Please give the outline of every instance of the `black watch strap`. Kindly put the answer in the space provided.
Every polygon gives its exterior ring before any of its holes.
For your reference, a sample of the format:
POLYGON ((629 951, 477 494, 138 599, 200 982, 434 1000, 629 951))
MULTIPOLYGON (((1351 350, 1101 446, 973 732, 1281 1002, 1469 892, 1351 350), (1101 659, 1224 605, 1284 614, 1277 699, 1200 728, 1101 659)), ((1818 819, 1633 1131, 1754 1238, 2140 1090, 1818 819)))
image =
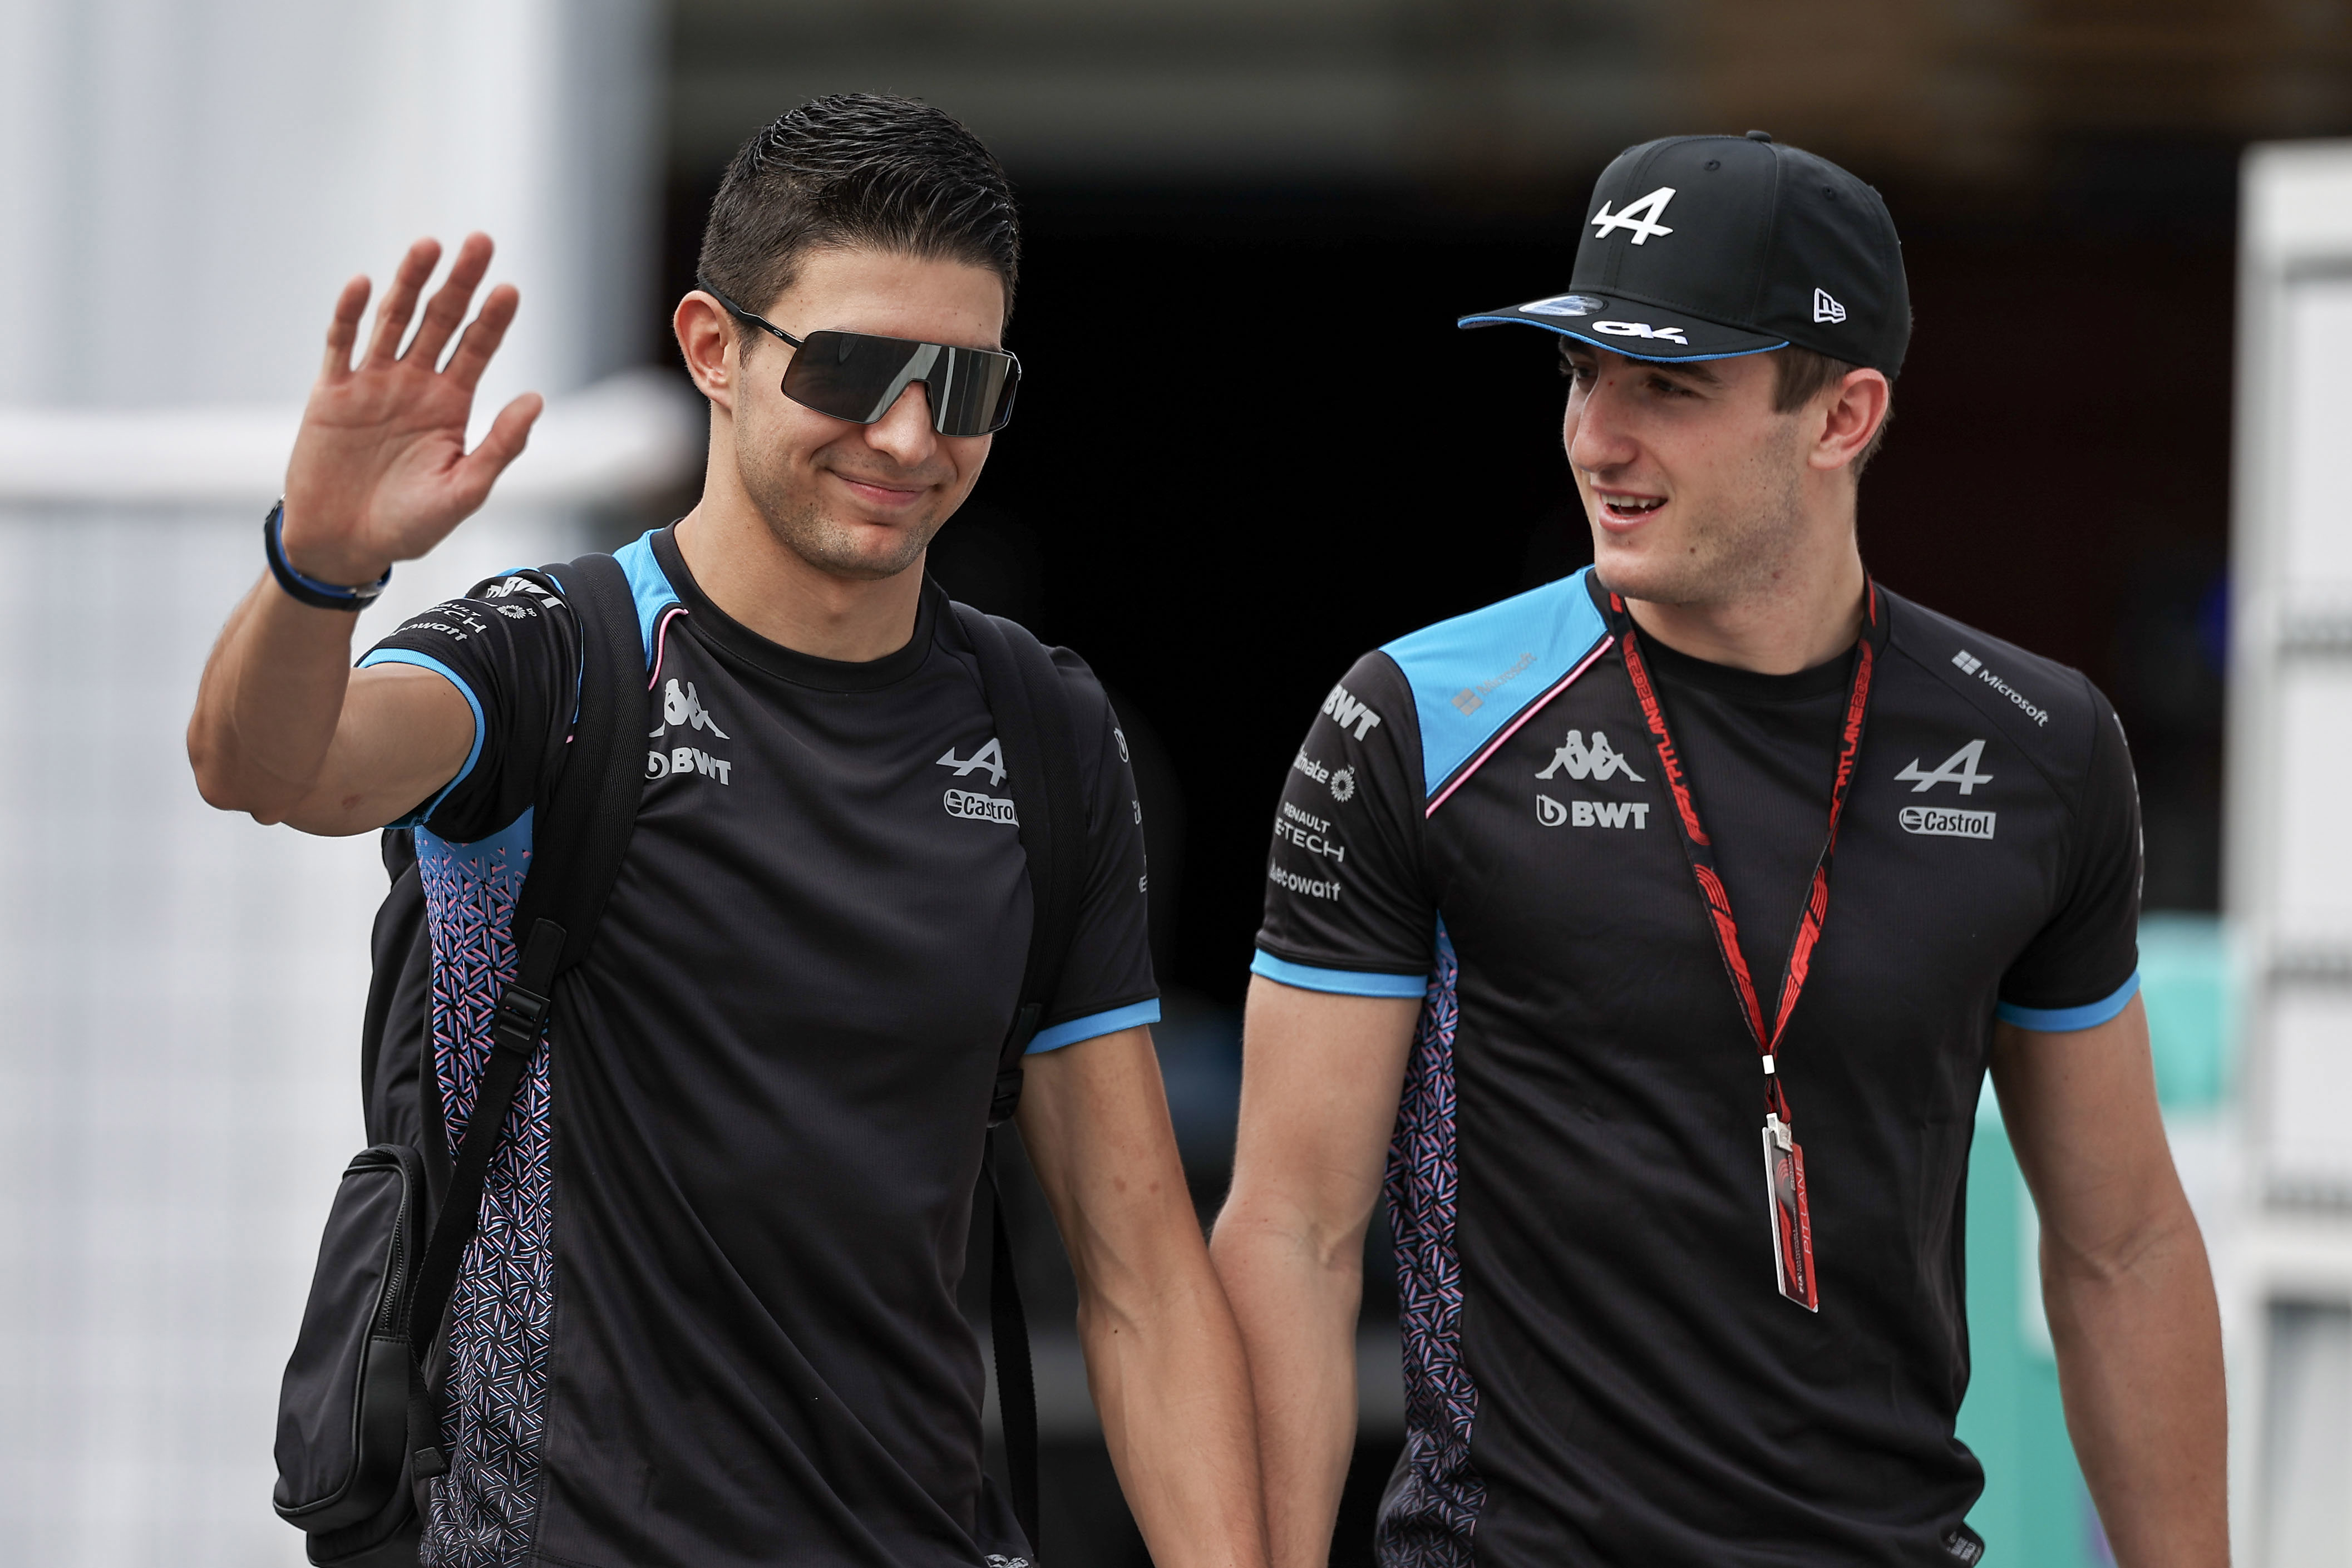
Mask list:
POLYGON ((264 526, 265 554, 271 574, 283 591, 299 602, 314 607, 356 613, 374 602, 391 580, 390 567, 376 582, 356 588, 328 584, 303 575, 287 560, 282 542, 283 503, 282 497, 267 516, 264 526))

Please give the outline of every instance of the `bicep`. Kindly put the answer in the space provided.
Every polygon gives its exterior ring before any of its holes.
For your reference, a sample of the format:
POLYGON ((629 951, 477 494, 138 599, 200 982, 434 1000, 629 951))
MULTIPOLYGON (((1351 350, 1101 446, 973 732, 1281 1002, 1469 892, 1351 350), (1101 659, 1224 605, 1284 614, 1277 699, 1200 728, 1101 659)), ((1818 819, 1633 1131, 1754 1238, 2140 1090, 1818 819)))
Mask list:
POLYGON ((2175 1198, 2179 1187, 2156 1095, 2145 1010, 2136 995, 2114 1016, 2083 1030, 2039 1031, 2004 1023, 1996 1026, 1991 1069, 2007 1131, 2045 1228, 2074 1252, 2098 1254, 2136 1230, 2175 1198))
POLYGON ((1258 1221, 1301 1229, 1342 1250, 1366 1226, 1379 1192, 1419 1009, 1420 999, 1340 994, 1300 988, 1257 976, 1252 980, 1246 1011, 1244 1084, 1232 1204, 1258 1221))
POLYGON ((471 701, 448 679, 432 670, 402 664, 382 664, 352 670, 336 731, 316 784, 286 820, 303 832, 332 836, 370 832, 414 809, 457 776, 477 747, 479 719, 471 701))

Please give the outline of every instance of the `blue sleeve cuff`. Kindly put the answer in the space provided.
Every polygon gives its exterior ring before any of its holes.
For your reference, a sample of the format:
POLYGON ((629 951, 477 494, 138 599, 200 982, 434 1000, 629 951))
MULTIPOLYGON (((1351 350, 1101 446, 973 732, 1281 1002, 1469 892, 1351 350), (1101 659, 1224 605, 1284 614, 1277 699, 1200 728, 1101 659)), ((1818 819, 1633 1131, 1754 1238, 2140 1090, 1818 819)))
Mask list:
POLYGON ((1259 949, 1251 964, 1251 973, 1294 987, 1325 993, 1375 997, 1420 999, 1427 993, 1427 974, 1396 974, 1327 969, 1292 963, 1259 949))
POLYGON ((2137 970, 2113 994, 2098 1002, 2071 1008, 2042 1009, 2025 1007, 2004 1002, 1998 1004, 1996 1015, 2000 1021, 2022 1028, 2043 1032, 2070 1032, 2094 1027, 2118 1016, 2140 988, 2140 975, 2137 970))
POLYGON ((483 746, 486 730, 482 704, 469 685, 446 665, 430 656, 403 648, 378 648, 370 651, 358 663, 362 668, 388 664, 402 664, 430 670, 449 681, 464 698, 472 712, 474 726, 473 741, 464 763, 454 777, 423 806, 387 826, 415 826, 423 824, 456 787, 467 778, 478 761, 483 746))
POLYGON ((1030 1042, 1024 1054, 1039 1054, 1131 1027, 1160 1022, 1160 1004, 1155 998, 1065 1022, 1039 1031, 1030 1042))

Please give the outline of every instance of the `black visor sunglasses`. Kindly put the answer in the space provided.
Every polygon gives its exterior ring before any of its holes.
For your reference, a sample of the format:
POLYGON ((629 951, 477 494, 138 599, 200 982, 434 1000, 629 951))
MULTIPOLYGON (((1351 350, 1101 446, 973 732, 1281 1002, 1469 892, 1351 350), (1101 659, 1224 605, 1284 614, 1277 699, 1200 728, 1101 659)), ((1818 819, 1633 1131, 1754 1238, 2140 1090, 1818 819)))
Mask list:
POLYGON ((734 316, 775 336, 797 351, 784 372, 781 388, 786 396, 820 413, 849 422, 870 425, 882 419, 911 384, 921 383, 926 388, 934 431, 949 437, 981 436, 1003 429, 1010 419, 1021 374, 1018 359, 1012 353, 825 329, 798 338, 740 306, 704 278, 697 277, 698 286, 719 300, 734 316))

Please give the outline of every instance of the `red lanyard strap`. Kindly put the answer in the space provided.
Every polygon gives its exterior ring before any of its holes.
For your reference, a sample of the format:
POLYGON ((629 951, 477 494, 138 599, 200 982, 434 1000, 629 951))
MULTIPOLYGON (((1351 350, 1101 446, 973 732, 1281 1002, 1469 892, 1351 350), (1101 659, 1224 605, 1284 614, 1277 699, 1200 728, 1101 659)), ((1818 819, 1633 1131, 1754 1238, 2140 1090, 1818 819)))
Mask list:
POLYGON ((1637 632, 1621 595, 1609 598, 1628 676, 1645 719, 1673 803, 1677 831, 1707 910, 1719 953, 1766 1075, 1768 1110, 1787 1127, 1792 1121, 1777 1069, 1781 1043, 1810 973, 1811 960, 1826 918, 1830 874, 1843 809, 1850 790, 1871 691, 1879 618, 1874 583, 1865 579, 1865 628, 1857 647, 1830 800, 1828 830, 1811 878, 1809 892, 1784 963, 1774 1017, 1769 1032, 1754 980, 1740 947, 1737 921, 1727 891, 1716 867, 1713 843, 1701 823, 1687 772, 1671 735, 1663 705, 1641 652, 1637 632))

